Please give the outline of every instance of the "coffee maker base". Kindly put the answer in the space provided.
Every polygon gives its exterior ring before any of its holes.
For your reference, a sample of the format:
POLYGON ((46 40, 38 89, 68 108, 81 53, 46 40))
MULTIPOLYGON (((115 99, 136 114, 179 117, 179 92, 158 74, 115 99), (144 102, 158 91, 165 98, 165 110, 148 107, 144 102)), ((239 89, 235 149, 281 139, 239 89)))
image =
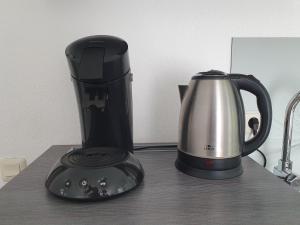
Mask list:
POLYGON ((231 158, 225 159, 212 159, 195 157, 187 154, 179 150, 178 149, 178 154, 177 159, 175 163, 176 168, 184 173, 188 174, 188 175, 200 178, 215 180, 222 179, 227 179, 235 177, 241 175, 243 171, 241 163, 241 157, 239 156, 231 158))
POLYGON ((138 186, 142 182, 144 175, 143 168, 135 156, 131 152, 122 153, 118 150, 108 149, 90 148, 88 149, 75 149, 67 153, 60 159, 57 162, 52 169, 47 178, 45 185, 50 193, 58 197, 71 200, 90 201, 106 200, 126 193, 138 186))

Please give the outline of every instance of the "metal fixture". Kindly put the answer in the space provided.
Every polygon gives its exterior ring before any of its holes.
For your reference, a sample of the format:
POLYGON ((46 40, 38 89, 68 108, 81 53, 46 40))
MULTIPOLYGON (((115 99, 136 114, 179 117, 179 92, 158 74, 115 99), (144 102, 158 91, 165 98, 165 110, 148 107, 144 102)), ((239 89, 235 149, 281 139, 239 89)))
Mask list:
POLYGON ((282 151, 282 158, 278 161, 278 165, 274 167, 273 173, 277 176, 281 178, 285 179, 286 182, 293 186, 300 186, 299 181, 300 177, 299 177, 292 173, 292 161, 290 160, 291 148, 292 138, 293 124, 294 112, 296 107, 300 101, 300 91, 292 98, 287 106, 285 117, 284 128, 283 144, 282 151))

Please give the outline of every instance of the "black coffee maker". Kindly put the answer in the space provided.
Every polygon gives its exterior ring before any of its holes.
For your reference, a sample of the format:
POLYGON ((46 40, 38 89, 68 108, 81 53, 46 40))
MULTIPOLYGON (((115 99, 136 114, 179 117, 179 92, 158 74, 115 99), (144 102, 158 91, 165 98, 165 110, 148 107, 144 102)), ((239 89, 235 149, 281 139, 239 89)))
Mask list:
POLYGON ((128 52, 128 46, 126 42, 120 38, 109 36, 92 36, 80 39, 70 44, 66 49, 66 53, 77 98, 81 125, 82 143, 82 147, 74 148, 61 157, 54 166, 47 178, 46 183, 47 189, 53 194, 63 198, 81 200, 96 200, 107 199, 127 192, 134 188, 142 182, 144 173, 141 165, 133 154, 132 109, 132 96, 131 89, 132 75, 130 71, 128 52))

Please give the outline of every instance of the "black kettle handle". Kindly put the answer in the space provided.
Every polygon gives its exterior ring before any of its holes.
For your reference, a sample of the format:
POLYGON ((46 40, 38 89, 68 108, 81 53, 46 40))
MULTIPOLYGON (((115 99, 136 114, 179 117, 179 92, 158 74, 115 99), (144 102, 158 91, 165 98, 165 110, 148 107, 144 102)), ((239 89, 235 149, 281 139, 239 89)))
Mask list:
POLYGON ((252 75, 234 74, 230 74, 231 80, 235 83, 238 90, 244 90, 249 92, 255 95, 257 99, 257 104, 261 117, 261 121, 260 128, 257 134, 253 138, 249 140, 244 142, 244 147, 242 152, 242 156, 246 156, 259 148, 265 141, 269 134, 272 122, 272 106, 270 97, 266 89, 259 80, 258 80, 252 75))

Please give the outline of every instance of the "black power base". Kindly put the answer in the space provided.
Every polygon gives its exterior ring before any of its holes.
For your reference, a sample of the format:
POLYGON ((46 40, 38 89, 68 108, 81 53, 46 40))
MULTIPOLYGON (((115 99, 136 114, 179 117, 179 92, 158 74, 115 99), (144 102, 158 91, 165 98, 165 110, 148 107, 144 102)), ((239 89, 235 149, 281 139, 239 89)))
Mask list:
POLYGON ((96 147, 92 148, 80 148, 72 150, 67 153, 60 159, 59 159, 50 172, 45 183, 46 187, 50 193, 58 197, 71 200, 82 201, 90 201, 107 200, 128 192, 138 186, 142 182, 144 175, 143 169, 140 163, 134 154, 117 149, 105 147, 96 147))
POLYGON ((241 163, 241 158, 240 156, 232 158, 224 159, 212 159, 196 157, 186 154, 178 150, 178 156, 176 162, 175 160, 175 165, 177 169, 191 176, 201 178, 214 180, 223 179, 227 179, 235 177, 241 175, 243 171, 241 163))

